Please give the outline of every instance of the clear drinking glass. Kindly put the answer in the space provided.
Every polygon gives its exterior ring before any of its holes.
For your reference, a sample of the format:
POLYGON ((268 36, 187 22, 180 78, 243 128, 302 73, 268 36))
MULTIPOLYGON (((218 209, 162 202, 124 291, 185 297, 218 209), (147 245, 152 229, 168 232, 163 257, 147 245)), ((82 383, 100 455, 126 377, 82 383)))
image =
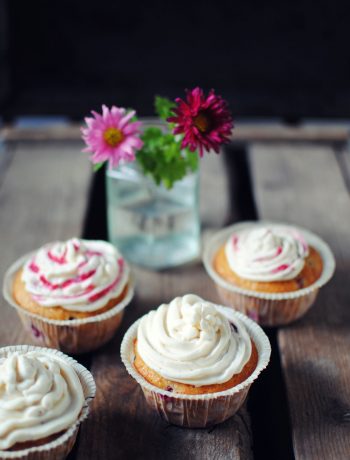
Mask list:
POLYGON ((106 171, 108 231, 110 241, 117 246, 125 258, 132 263, 155 269, 160 269, 180 265, 198 257, 200 250, 199 188, 199 172, 192 173, 174 184, 173 188, 169 190, 162 186, 157 186, 151 177, 144 176, 138 164, 134 162, 122 165, 106 171))

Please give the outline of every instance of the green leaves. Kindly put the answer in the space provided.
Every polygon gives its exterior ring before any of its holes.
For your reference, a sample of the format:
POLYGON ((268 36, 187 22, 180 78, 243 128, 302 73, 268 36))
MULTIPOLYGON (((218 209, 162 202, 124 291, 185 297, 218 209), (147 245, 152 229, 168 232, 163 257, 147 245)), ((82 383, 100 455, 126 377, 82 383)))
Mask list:
POLYGON ((94 172, 96 172, 103 167, 104 163, 105 162, 102 162, 94 164, 93 169, 94 172))
POLYGON ((168 117, 172 116, 172 110, 176 105, 175 103, 167 98, 166 98, 159 96, 155 96, 155 99, 154 104, 155 110, 160 119, 164 120, 166 121, 168 117))
MULTIPOLYGON (((151 127, 146 129, 141 137, 144 143, 143 148, 136 153, 136 159, 141 166, 144 173, 152 176, 157 185, 163 184, 168 189, 173 187, 174 182, 183 178, 189 171, 195 171, 198 167, 198 158, 197 154, 181 149, 181 139, 177 140, 172 133, 165 133, 160 129, 155 127, 151 127)), ((165 105, 162 101, 163 113, 165 115, 165 105)))
MULTIPOLYGON (((143 148, 136 152, 136 160, 140 165, 145 175, 151 176, 157 185, 163 184, 166 188, 171 189, 176 181, 183 179, 188 173, 196 171, 198 167, 198 156, 196 152, 192 153, 187 149, 181 149, 182 136, 176 136, 171 132, 165 132, 161 129, 156 127, 150 127, 145 129, 141 137, 144 143, 143 148)), ((176 105, 173 101, 156 95, 154 103, 155 110, 160 119, 166 121, 172 114, 172 110, 176 105)), ((172 125, 167 122, 167 128, 171 130, 172 125)))

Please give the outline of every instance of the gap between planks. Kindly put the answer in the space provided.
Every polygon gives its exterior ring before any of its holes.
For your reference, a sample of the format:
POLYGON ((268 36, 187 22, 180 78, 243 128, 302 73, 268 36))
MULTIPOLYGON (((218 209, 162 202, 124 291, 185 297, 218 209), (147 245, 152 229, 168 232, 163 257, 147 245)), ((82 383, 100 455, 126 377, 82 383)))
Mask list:
MULTIPOLYGON (((168 425, 161 421, 158 415, 153 413, 146 404, 139 385, 127 374, 121 362, 119 354, 121 340, 128 327, 138 318, 160 304, 187 293, 195 293, 209 300, 218 301, 214 286, 206 274, 200 261, 179 268, 157 272, 134 267, 136 278, 137 294, 133 302, 127 309, 121 328, 112 341, 93 355, 91 369, 97 381, 98 393, 94 401, 91 415, 82 428, 80 440, 76 453, 77 460, 83 460, 87 458, 100 459, 128 458, 139 459, 221 459, 248 460, 252 459, 250 419, 245 407, 227 422, 207 430, 191 430, 168 425)), ((229 212, 228 180, 223 157, 211 155, 201 161, 201 216, 206 228, 205 233, 211 233, 211 229, 223 226, 229 212)))
MULTIPOLYGON (((294 126, 285 124, 281 122, 272 120, 266 120, 256 121, 247 119, 247 120, 237 120, 232 135, 232 142, 244 143, 247 142, 276 141, 301 142, 305 141, 312 142, 322 142, 345 143, 348 141, 350 129, 350 121, 346 120, 342 122, 309 120, 302 120, 301 123, 294 126)), ((82 123, 54 123, 53 121, 52 125, 46 123, 42 126, 38 125, 34 127, 24 127, 9 125, 0 129, 0 137, 6 141, 16 141, 20 140, 24 141, 63 140, 79 140, 81 136, 80 128, 82 123)), ((151 117, 147 117, 143 119, 151 123, 158 120, 151 117)))
MULTIPOLYGON (((86 207, 86 198, 91 176, 90 166, 80 151, 78 143, 39 143, 35 142, 27 143, 12 143, 6 155, 10 158, 6 159, 7 167, 2 170, 0 189, 0 275, 2 280, 6 269, 19 257, 50 241, 68 238, 75 235, 80 235, 86 207)), ((24 332, 16 313, 13 309, 6 305, 1 297, 0 345, 32 343, 30 336, 24 332)))
MULTIPOLYGON (((195 292, 210 300, 218 300, 212 284, 207 277, 201 264, 198 262, 188 266, 159 273, 137 269, 138 295, 128 310, 121 329, 110 344, 93 354, 92 367, 98 386, 98 394, 90 417, 82 428, 77 445, 70 457, 81 459, 115 458, 118 453, 123 457, 132 454, 134 458, 202 458, 249 460, 251 456, 251 443, 250 420, 245 408, 227 422, 210 430, 188 430, 166 425, 146 407, 141 391, 127 374, 120 362, 119 353, 120 341, 127 327, 143 313, 176 296, 189 292, 195 292)), ((7 151, 6 167, 2 169, 0 192, 0 229, 1 241, 0 273, 2 277, 10 264, 19 257, 49 241, 64 239, 81 234, 85 213, 91 174, 91 169, 85 155, 80 154, 80 144, 73 142, 31 142, 13 142, 7 151)), ((222 158, 212 155, 204 160, 201 177, 202 207, 201 211, 202 219, 207 227, 221 227, 227 216, 229 204, 227 178, 222 158)), ((0 345, 33 343, 30 336, 23 330, 15 312, 2 301, 0 305, 2 317, 0 324, 0 345)))
POLYGON ((250 150, 250 160, 256 203, 260 218, 288 222, 304 226, 318 234, 328 242, 335 253, 337 264, 336 274, 330 284, 322 288, 316 303, 307 315, 298 322, 279 330, 278 339, 291 414, 293 442, 296 460, 350 459, 350 362, 349 358, 350 338, 349 332, 350 322, 350 270, 350 197, 341 173, 335 152, 331 147, 276 145, 254 144, 250 150))

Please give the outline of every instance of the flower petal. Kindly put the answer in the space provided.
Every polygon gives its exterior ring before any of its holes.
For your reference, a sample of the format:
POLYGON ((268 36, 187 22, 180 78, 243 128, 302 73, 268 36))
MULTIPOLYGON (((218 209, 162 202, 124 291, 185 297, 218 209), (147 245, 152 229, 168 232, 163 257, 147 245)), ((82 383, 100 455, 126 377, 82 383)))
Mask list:
POLYGON ((85 117, 86 126, 81 128, 82 138, 86 145, 83 151, 91 153, 90 160, 94 163, 99 163, 105 161, 109 161, 109 167, 113 167, 118 165, 121 159, 128 161, 135 161, 135 151, 141 148, 143 144, 139 134, 139 129, 142 122, 130 122, 131 118, 135 115, 134 111, 126 113, 126 109, 113 106, 109 109, 106 105, 102 105, 102 114, 92 111, 93 117, 85 117), (109 145, 106 141, 104 135, 105 131, 111 128, 118 129, 122 134, 120 142, 114 146, 109 145))
POLYGON ((175 101, 177 105, 172 111, 174 115, 168 118, 168 121, 175 124, 173 131, 174 134, 184 133, 184 137, 182 143, 183 148, 188 147, 191 151, 198 150, 201 157, 204 151, 208 151, 212 149, 218 152, 221 144, 229 141, 229 137, 233 128, 233 121, 226 101, 220 96, 215 94, 213 88, 206 97, 201 88, 197 87, 190 91, 186 90, 186 102, 179 97, 175 101), (197 116, 199 117, 196 121, 197 116))

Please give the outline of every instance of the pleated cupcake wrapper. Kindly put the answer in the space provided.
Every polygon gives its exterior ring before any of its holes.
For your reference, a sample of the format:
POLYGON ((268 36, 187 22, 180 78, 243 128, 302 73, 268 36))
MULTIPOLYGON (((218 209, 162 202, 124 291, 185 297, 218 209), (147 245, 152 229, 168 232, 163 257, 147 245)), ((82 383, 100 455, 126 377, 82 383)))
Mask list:
POLYGON ((137 331, 141 318, 129 328, 124 337, 121 346, 121 358, 128 372, 141 387, 148 403, 163 419, 169 423, 180 426, 192 428, 203 428, 223 422, 237 412, 244 402, 251 384, 266 367, 269 362, 271 351, 269 340, 259 325, 239 312, 232 311, 231 314, 243 322, 258 351, 258 363, 253 373, 243 382, 236 386, 224 391, 209 394, 190 395, 175 393, 158 388, 147 381, 138 373, 133 364, 135 358, 134 347, 134 342, 137 336, 137 331))
MULTIPOLYGON (((285 325, 301 317, 313 304, 316 298, 319 289, 329 281, 333 275, 335 270, 335 260, 332 252, 329 246, 323 240, 313 233, 305 229, 298 227, 305 237, 306 241, 319 252, 323 261, 323 269, 320 277, 311 286, 294 291, 282 293, 272 293, 260 292, 244 289, 227 281, 217 273, 213 267, 213 260, 219 248, 226 243, 228 239, 234 232, 239 231, 257 224, 257 222, 251 221, 245 222, 233 225, 222 230, 212 236, 205 246, 203 256, 203 263, 208 274, 216 284, 217 290, 223 302, 228 305, 246 314, 253 319, 263 325, 270 326, 285 325)), ((279 225, 287 225, 284 223, 272 222, 268 221, 257 221, 260 226, 279 225)))
POLYGON ((127 294, 123 300, 114 307, 103 313, 81 319, 65 320, 52 320, 33 313, 23 308, 17 303, 12 294, 14 277, 17 272, 24 264, 35 252, 33 252, 22 257, 13 264, 7 271, 4 278, 3 287, 3 295, 5 299, 11 306, 15 308, 26 330, 31 334, 33 339, 40 345, 56 348, 68 353, 77 354, 95 350, 110 340, 113 336, 121 323, 125 308, 131 301, 134 295, 134 282, 132 276, 130 277, 127 294))
POLYGON ((61 436, 46 444, 17 451, 4 451, 0 450, 0 460, 16 459, 17 460, 58 460, 66 458, 74 445, 80 424, 86 419, 89 413, 89 405, 95 396, 96 390, 96 386, 92 374, 84 367, 75 360, 59 351, 48 348, 39 347, 28 345, 19 345, 0 348, 0 358, 4 358, 16 352, 25 352, 36 351, 56 357, 62 360, 67 364, 73 367, 82 385, 85 401, 80 415, 76 422, 64 432, 61 436))

